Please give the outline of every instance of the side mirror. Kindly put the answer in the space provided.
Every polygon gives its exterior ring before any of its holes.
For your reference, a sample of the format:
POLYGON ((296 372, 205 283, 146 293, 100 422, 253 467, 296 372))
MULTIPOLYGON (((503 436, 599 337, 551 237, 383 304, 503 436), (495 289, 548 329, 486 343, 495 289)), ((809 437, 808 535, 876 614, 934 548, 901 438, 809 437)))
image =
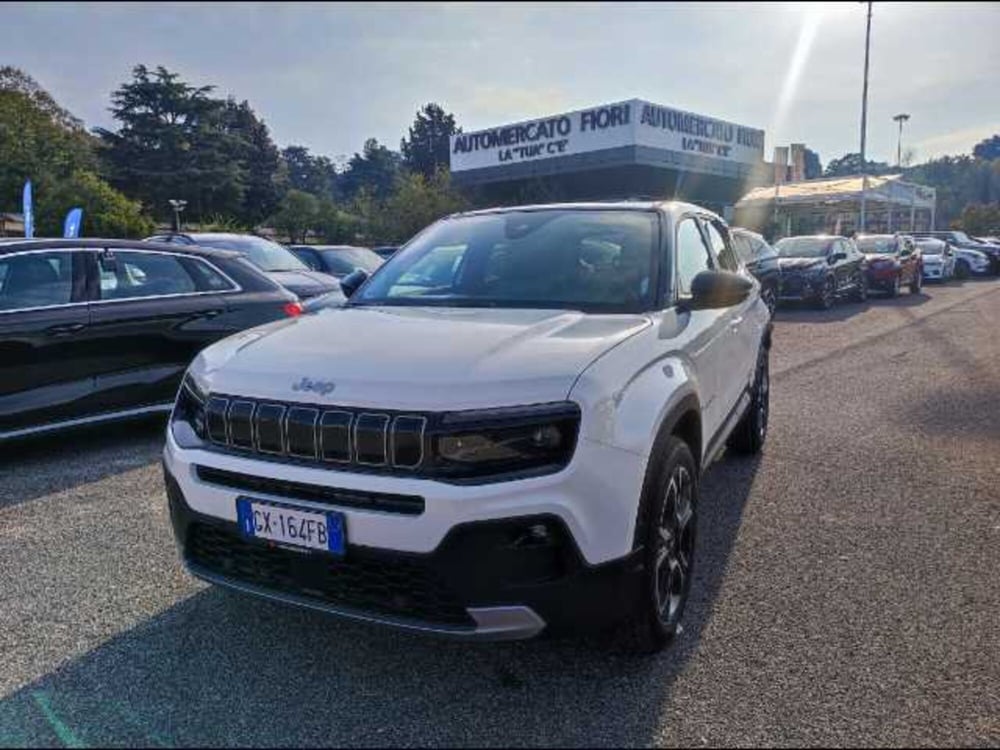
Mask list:
POLYGON ((350 298, 365 282, 368 278, 368 273, 359 268, 344 276, 340 281, 340 285, 345 297, 350 298))
POLYGON ((691 282, 691 299, 688 307, 693 310, 704 309, 716 309, 734 306, 746 300, 753 288, 753 282, 740 274, 729 271, 715 270, 706 270, 697 274, 691 282))

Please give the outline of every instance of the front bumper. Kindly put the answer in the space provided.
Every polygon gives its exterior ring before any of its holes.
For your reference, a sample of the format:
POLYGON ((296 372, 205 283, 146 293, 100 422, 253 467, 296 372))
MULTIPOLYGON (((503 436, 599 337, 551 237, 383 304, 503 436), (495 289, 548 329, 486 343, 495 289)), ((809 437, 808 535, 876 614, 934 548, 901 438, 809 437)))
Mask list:
POLYGON ((867 279, 869 286, 884 289, 888 289, 892 287, 896 279, 900 277, 901 270, 890 265, 883 267, 869 267, 866 272, 867 279))
POLYGON ((779 292, 779 299, 792 301, 799 300, 813 299, 820 295, 825 278, 823 275, 783 274, 780 279, 779 292))
MULTIPOLYGON (((496 640, 527 638, 542 632, 593 631, 613 626, 632 610, 641 584, 639 553, 632 549, 633 522, 621 527, 620 554, 592 563, 583 552, 593 524, 602 523, 585 492, 579 492, 572 512, 553 502, 559 493, 576 486, 571 478, 544 477, 481 487, 440 486, 439 493, 459 493, 456 501, 435 495, 433 482, 357 475, 276 464, 177 448, 168 429, 164 468, 172 524, 185 566, 196 577, 244 592, 350 618, 463 639, 496 640), (324 504, 282 492, 273 476, 298 472, 323 474, 327 484, 342 486, 354 480, 379 485, 376 491, 384 494, 390 484, 412 497, 417 483, 425 505, 421 513, 349 507, 332 500, 325 506, 345 513, 349 543, 344 558, 283 548, 267 542, 242 538, 236 521, 235 498, 244 495, 315 508, 324 504), (228 472, 252 470, 259 482, 252 491, 205 480, 203 461, 228 462, 228 472), (465 511, 443 524, 441 510, 454 512, 451 502, 460 502, 465 511), (533 489, 511 490, 521 484, 533 489)), ((639 490, 636 486, 629 521, 634 519, 639 490)), ((614 505, 613 493, 603 496, 603 507, 614 505)))

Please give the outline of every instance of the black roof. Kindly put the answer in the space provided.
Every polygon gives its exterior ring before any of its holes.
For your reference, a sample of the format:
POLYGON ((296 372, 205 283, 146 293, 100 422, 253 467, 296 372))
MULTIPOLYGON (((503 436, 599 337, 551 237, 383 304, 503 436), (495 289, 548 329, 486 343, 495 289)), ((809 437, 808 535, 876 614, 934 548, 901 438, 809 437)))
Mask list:
POLYGON ((7 254, 29 250, 68 249, 149 249, 183 253, 211 257, 241 257, 238 252, 196 245, 182 245, 142 240, 80 238, 78 239, 26 239, 0 243, 0 254, 7 254))

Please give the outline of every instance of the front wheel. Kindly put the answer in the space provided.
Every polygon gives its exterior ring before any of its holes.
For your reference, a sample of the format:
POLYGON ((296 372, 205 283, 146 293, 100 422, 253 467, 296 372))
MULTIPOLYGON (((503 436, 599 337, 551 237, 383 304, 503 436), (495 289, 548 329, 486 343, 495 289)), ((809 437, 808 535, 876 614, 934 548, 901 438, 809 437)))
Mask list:
POLYGON ((777 308, 777 293, 773 286, 767 286, 762 289, 761 294, 761 298, 773 319, 777 308))
POLYGON ((969 265, 966 261, 963 260, 956 263, 954 271, 954 277, 959 280, 964 280, 969 278, 971 274, 971 269, 969 265))
POLYGON ((816 299, 816 304, 820 309, 827 310, 833 306, 836 295, 835 285, 832 277, 826 278, 820 291, 816 299))
POLYGON ((894 278, 892 285, 890 288, 888 293, 891 298, 895 298, 900 294, 901 286, 901 281, 900 276, 898 273, 894 278))
POLYGON ((914 273, 914 275, 910 282, 909 289, 911 294, 918 294, 922 291, 923 273, 922 269, 918 268, 914 273))
POLYGON ((639 599, 628 621, 623 625, 621 634, 626 639, 629 650, 645 654, 661 651, 676 636, 690 590, 695 547, 698 501, 697 473, 694 458, 687 444, 672 434, 666 441, 663 448, 664 461, 654 469, 656 475, 653 481, 647 483, 648 496, 643 498, 645 535, 643 542, 643 583, 639 599))

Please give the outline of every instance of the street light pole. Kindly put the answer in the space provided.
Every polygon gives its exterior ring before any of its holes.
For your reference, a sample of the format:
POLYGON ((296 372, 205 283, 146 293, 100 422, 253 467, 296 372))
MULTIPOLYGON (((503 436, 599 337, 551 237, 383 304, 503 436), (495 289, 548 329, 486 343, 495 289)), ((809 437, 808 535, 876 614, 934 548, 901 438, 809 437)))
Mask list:
POLYGON ((862 176, 862 186, 860 204, 859 233, 863 233, 865 229, 866 217, 866 200, 867 178, 866 155, 866 132, 867 110, 869 65, 870 34, 871 28, 872 4, 870 0, 867 4, 867 17, 865 51, 863 90, 861 121, 861 133, 860 152, 862 176))
POLYGON ((898 123, 899 129, 897 148, 897 168, 901 168, 901 143, 903 124, 910 119, 910 115, 905 113, 896 114, 892 119, 898 123))
POLYGON ((180 232, 181 228, 180 219, 180 214, 186 206, 187 202, 186 200, 178 199, 169 199, 168 202, 173 208, 175 221, 174 228, 174 232, 180 232))

